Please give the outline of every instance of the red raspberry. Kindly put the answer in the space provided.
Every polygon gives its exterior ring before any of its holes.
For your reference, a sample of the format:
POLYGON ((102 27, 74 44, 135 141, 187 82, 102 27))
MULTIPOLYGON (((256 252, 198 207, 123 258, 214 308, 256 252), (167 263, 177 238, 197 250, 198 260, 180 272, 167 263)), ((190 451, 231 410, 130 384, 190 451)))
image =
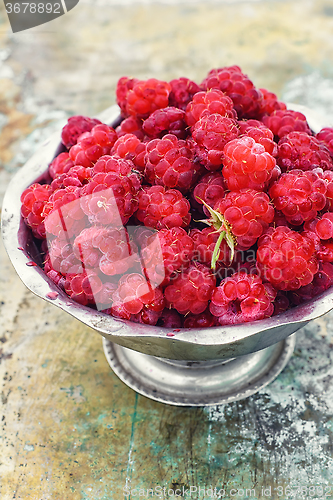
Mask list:
POLYGON ((161 315, 161 311, 155 311, 150 309, 144 308, 140 313, 133 315, 131 315, 130 320, 131 321, 135 323, 138 323, 152 325, 156 325, 159 320, 161 315))
POLYGON ((92 170, 92 176, 96 174, 101 174, 114 173, 119 175, 122 180, 130 181, 135 191, 139 190, 141 186, 141 177, 140 173, 136 169, 134 163, 129 159, 124 159, 119 157, 115 155, 104 155, 97 161, 92 170))
POLYGON ((62 289, 64 289, 65 279, 64 275, 54 269, 51 262, 49 254, 47 252, 44 262, 44 271, 45 273, 52 281, 54 283, 62 289))
MULTIPOLYGON (((221 173, 216 172, 214 173, 208 173, 201 177, 193 191, 192 196, 195 202, 201 205, 205 202, 209 206, 213 207, 218 200, 224 197, 224 193, 225 183, 224 178, 221 173)), ((210 215, 207 210, 204 206, 203 209, 206 215, 210 215)))
POLYGON ((244 136, 229 142, 225 147, 223 153, 224 155, 222 172, 225 178, 228 187, 231 191, 246 188, 255 189, 261 191, 265 191, 272 180, 277 177, 280 171, 276 166, 276 161, 273 156, 267 153, 263 145, 259 144, 251 137, 244 136))
POLYGON ((277 140, 288 134, 295 131, 304 132, 310 135, 312 134, 311 130, 307 122, 305 115, 299 112, 291 110, 278 110, 267 116, 263 116, 262 120, 265 125, 272 131, 277 140))
POLYGON ((318 270, 318 262, 315 256, 315 245, 311 239, 296 232, 284 226, 280 226, 275 229, 270 227, 265 234, 259 238, 257 254, 257 268, 263 278, 271 283, 276 288, 280 290, 295 290, 310 283, 318 270))
POLYGON ((180 328, 182 325, 182 318, 180 315, 176 310, 172 309, 165 308, 162 312, 160 317, 158 321, 158 325, 169 329, 171 328, 176 329, 180 328))
POLYGON ((145 226, 158 229, 168 229, 174 227, 187 227, 191 221, 190 209, 190 205, 187 199, 183 197, 180 191, 173 189, 166 189, 161 186, 153 186, 149 187, 144 187, 139 193, 138 197, 139 203, 139 207, 135 215, 139 221, 144 223, 145 226))
POLYGON ((125 76, 119 79, 117 83, 116 92, 116 99, 121 111, 122 116, 126 116, 127 114, 127 96, 129 91, 133 89, 134 84, 139 81, 138 79, 134 78, 129 78, 125 76))
POLYGON ((76 258, 73 251, 73 247, 65 236, 65 234, 60 235, 52 240, 48 239, 49 257, 48 264, 53 271, 55 271, 63 276, 67 274, 78 274, 83 272, 82 262, 76 258))
POLYGON ((68 186, 53 192, 45 206, 43 212, 45 220, 46 235, 48 239, 52 235, 63 237, 63 239, 70 238, 77 235, 86 226, 87 222, 85 215, 81 208, 80 202, 81 188, 74 186, 68 186))
POLYGON ((126 99, 126 106, 125 111, 126 115, 131 115, 140 118, 145 119, 153 112, 158 109, 167 107, 169 104, 169 94, 171 90, 170 84, 164 81, 159 80, 152 78, 144 81, 140 80, 135 81, 133 87, 127 92, 126 99))
POLYGON ((132 134, 139 138, 138 139, 142 141, 144 139, 145 135, 142 129, 142 120, 132 116, 125 118, 117 128, 116 126, 116 133, 118 138, 123 137, 121 136, 128 134, 132 134))
POLYGON ((113 147, 111 154, 117 155, 122 158, 131 160, 139 171, 139 172, 143 172, 145 167, 144 159, 146 151, 146 144, 140 141, 140 140, 135 134, 129 133, 122 136, 118 138, 113 147))
POLYGON ((209 90, 196 93, 193 97, 193 100, 187 105, 186 112, 186 122, 189 126, 193 126, 201 117, 211 114, 219 114, 230 118, 237 119, 237 114, 233 105, 233 101, 224 93, 217 89, 211 89, 209 90))
POLYGON ((105 312, 106 309, 108 313, 109 312, 112 305, 112 297, 114 293, 117 289, 117 283, 113 283, 112 281, 105 281, 107 282, 102 282, 102 286, 100 290, 97 292, 95 292, 94 296, 96 304, 98 310, 104 312, 105 312))
POLYGON ((80 136, 78 143, 71 148, 69 152, 69 155, 75 165, 81 165, 85 167, 91 167, 101 156, 110 154, 110 152, 117 138, 115 130, 107 125, 101 124, 94 127, 91 132, 87 132, 80 136))
MULTIPOLYGON (((81 205, 82 209, 87 216, 91 224, 98 224, 111 225, 115 227, 120 227, 127 222, 137 209, 138 205, 138 194, 139 182, 135 173, 132 177, 113 171, 107 172, 99 172, 95 174, 87 185, 82 188, 81 205)), ((101 163, 110 165, 112 161, 101 159, 101 163)), ((122 162, 128 162, 128 160, 122 160, 122 162)))
POLYGON ((172 134, 181 139, 185 139, 188 134, 186 129, 185 116, 185 112, 182 110, 175 107, 167 107, 154 111, 145 121, 144 119, 142 127, 146 135, 152 138, 161 138, 167 134, 172 134))
MULTIPOLYGON (((207 227, 201 230, 195 228, 191 230, 190 235, 194 243, 194 259, 210 267, 211 267, 214 250, 220 234, 214 227, 207 227)), ((217 257, 216 264, 218 269, 222 267, 230 265, 231 256, 231 252, 226 241, 222 239, 217 257)))
POLYGON ((259 117, 263 118, 262 117, 266 115, 271 115, 274 111, 281 110, 286 110, 287 108, 286 104, 278 100, 277 96, 274 93, 262 88, 259 89, 262 95, 262 99, 260 100, 259 117))
POLYGON ((333 237, 333 212, 328 212, 330 213, 324 213, 322 217, 319 219, 314 219, 312 223, 311 224, 311 229, 314 230, 318 237, 322 240, 327 240, 333 237))
POLYGON ((323 179, 326 185, 326 205, 324 210, 327 211, 333 212, 333 171, 327 170, 324 172, 321 168, 317 168, 312 171, 315 173, 322 179, 323 179))
POLYGON ((149 279, 150 283, 157 285, 164 285, 170 282, 170 279, 183 270, 188 268, 192 259, 194 250, 194 244, 192 239, 183 228, 178 227, 174 227, 170 229, 162 229, 156 233, 148 237, 141 251, 142 260, 145 268, 145 273, 149 279))
POLYGON ((203 312, 199 314, 191 314, 191 313, 187 315, 184 321, 184 328, 208 328, 216 325, 216 318, 212 315, 208 309, 203 312))
POLYGON ((61 153, 51 162, 49 166, 49 170, 50 176, 54 179, 58 176, 64 173, 68 172, 69 169, 74 166, 74 163, 69 156, 69 152, 64 152, 62 153, 61 153))
POLYGON ((328 262, 319 262, 319 267, 318 271, 314 276, 313 281, 309 284, 298 289, 298 290, 291 293, 291 298, 294 305, 298 305, 308 301, 312 299, 322 293, 333 285, 333 265, 328 262))
POLYGON ((147 282, 145 277, 137 273, 132 273, 130 274, 125 274, 120 278, 117 290, 112 296, 113 300, 111 311, 113 316, 119 317, 125 319, 131 319, 131 315, 136 315, 146 309, 159 312, 164 309, 165 303, 163 292, 158 288, 153 289, 147 282))
POLYGON ((81 261, 85 268, 98 268, 106 275, 110 276, 125 273, 134 266, 138 267, 139 263, 138 249, 134 242, 129 238, 126 228, 121 228, 117 229, 106 227, 100 227, 92 226, 83 230, 75 239, 73 245, 73 250, 76 257, 81 261))
POLYGON ((226 144, 234 139, 238 136, 239 132, 236 120, 216 114, 210 114, 199 119, 193 127, 192 136, 195 142, 198 147, 195 150, 199 160, 207 169, 213 171, 220 170, 221 168, 223 156, 223 150, 226 144))
POLYGON ((263 283, 259 276, 255 275, 250 275, 243 272, 239 272, 222 280, 219 286, 214 290, 211 301, 210 308, 210 312, 217 317, 219 325, 228 325, 254 321, 272 316, 274 309, 273 303, 276 296, 276 290, 269 284, 263 283))
POLYGON ((192 187, 196 180, 201 167, 194 163, 193 154, 192 150, 188 147, 185 141, 177 139, 178 138, 170 133, 161 139, 152 139, 146 146, 145 165, 145 177, 148 183, 155 185, 160 185, 169 188, 176 188, 182 192, 186 192, 192 187))
POLYGON ((305 172, 301 170, 294 170, 282 174, 278 180, 270 187, 269 194, 272 199, 277 210, 279 210, 285 215, 288 222, 293 225, 300 225, 305 221, 315 218, 318 212, 324 208, 326 203, 326 184, 316 173, 311 171, 305 172))
POLYGON ((67 172, 59 175, 51 182, 52 191, 70 186, 81 187, 89 181, 91 177, 92 173, 92 169, 83 167, 78 165, 74 165, 76 166, 71 167, 67 172))
POLYGON ((192 81, 187 78, 181 77, 182 78, 175 79, 169 82, 171 87, 171 91, 169 95, 169 102, 170 106, 176 107, 185 111, 187 105, 193 98, 194 94, 200 91, 200 87, 196 83, 192 81))
POLYGON ((243 190, 228 192, 224 198, 218 200, 213 209, 222 214, 229 225, 232 233, 236 238, 237 242, 237 247, 243 250, 247 250, 256 243, 257 239, 263 234, 273 220, 275 212, 270 202, 269 196, 265 193, 251 189, 241 189, 243 190))
POLYGON ((216 69, 212 69, 202 83, 201 87, 205 89, 217 88, 228 95, 234 101, 234 107, 237 112, 239 118, 256 118, 260 108, 260 102, 262 98, 261 92, 255 88, 251 80, 244 74, 239 66, 234 65, 234 66, 216 69))
POLYGON ((290 302, 288 297, 287 294, 291 293, 289 292, 284 292, 280 290, 278 290, 274 303, 274 311, 273 316, 275 316, 284 312, 288 310, 290 306, 290 302))
POLYGON ((325 143, 330 153, 331 157, 333 157, 333 127, 325 127, 318 132, 315 137, 319 140, 325 143))
POLYGON ((22 192, 20 199, 21 203, 21 214, 27 226, 31 228, 33 233, 36 238, 41 239, 45 238, 45 231, 43 210, 52 192, 52 189, 50 185, 44 184, 34 183, 22 192))
POLYGON ((245 135, 251 137, 258 143, 264 146, 266 151, 273 156, 277 156, 277 145, 274 141, 274 135, 272 131, 268 128, 261 122, 257 120, 251 119, 249 120, 242 120, 238 121, 239 130, 241 135, 245 135))
POLYGON ((205 265, 198 263, 193 263, 170 284, 165 288, 165 296, 168 306, 172 307, 182 314, 186 314, 190 312, 194 314, 201 314, 207 307, 215 286, 216 280, 210 269, 205 265))
POLYGON ((76 302, 82 305, 95 305, 95 295, 101 291, 103 285, 99 277, 91 270, 84 272, 80 274, 67 274, 64 286, 66 293, 76 302))
POLYGON ((82 134, 86 132, 90 132, 95 125, 101 124, 100 120, 87 117, 83 116, 73 116, 68 119, 68 123, 63 127, 61 137, 62 142, 68 150, 69 149, 76 144, 78 139, 82 134))
POLYGON ((277 161, 283 172, 284 172, 294 169, 300 169, 304 171, 312 170, 315 168, 321 168, 324 170, 333 170, 333 161, 328 150, 324 144, 314 137, 304 132, 291 132, 280 139, 278 146, 278 157, 277 161))

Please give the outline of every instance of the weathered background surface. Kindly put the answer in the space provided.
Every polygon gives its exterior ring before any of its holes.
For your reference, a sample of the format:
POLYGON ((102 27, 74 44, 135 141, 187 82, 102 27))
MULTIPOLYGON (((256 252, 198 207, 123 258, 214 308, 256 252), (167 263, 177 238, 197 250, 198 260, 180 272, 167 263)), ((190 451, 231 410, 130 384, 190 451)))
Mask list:
MULTIPOLYGON (((154 498, 166 498, 166 490, 192 486, 192 498, 211 498, 210 491, 203 495, 203 488, 224 488, 228 499, 232 488, 240 489, 233 498, 245 498, 247 488, 255 489, 256 498, 262 498, 262 487, 268 488, 266 498, 286 498, 281 486, 322 486, 325 490, 308 490, 306 497, 321 498, 333 496, 333 389, 332 313, 299 331, 296 351, 284 372, 267 389, 241 402, 208 409, 178 408, 156 403, 134 393, 111 372, 104 357, 100 336, 31 294, 17 277, 0 242, 0 343, 1 411, 0 498, 32 500, 122 500, 124 487, 141 488, 141 499, 148 488, 161 487, 162 492, 154 498), (194 493, 194 487, 202 489, 200 496, 194 493)), ((239 64, 259 87, 267 87, 286 100, 299 102, 321 111, 332 125, 333 109, 333 10, 331 0, 186 1, 170 2, 81 0, 78 6, 65 16, 35 29, 12 35, 2 1, 0 8, 0 200, 11 177, 45 138, 71 114, 96 114, 113 103, 116 81, 124 75, 170 79, 185 75, 200 82, 212 67, 239 64)))

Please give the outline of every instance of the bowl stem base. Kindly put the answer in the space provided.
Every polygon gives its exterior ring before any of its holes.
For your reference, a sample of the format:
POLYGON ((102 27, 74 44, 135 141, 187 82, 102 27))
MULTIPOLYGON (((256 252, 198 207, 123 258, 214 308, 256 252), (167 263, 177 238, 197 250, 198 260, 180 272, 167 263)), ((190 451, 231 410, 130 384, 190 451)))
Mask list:
POLYGON ((295 333, 280 342, 262 350, 226 361, 217 360, 213 361, 178 361, 155 357, 132 350, 113 343, 103 337, 103 347, 106 358, 114 373, 126 384, 137 392, 151 399, 168 404, 180 406, 207 406, 227 403, 243 399, 257 392, 275 379, 284 368, 292 355, 295 347, 295 333))

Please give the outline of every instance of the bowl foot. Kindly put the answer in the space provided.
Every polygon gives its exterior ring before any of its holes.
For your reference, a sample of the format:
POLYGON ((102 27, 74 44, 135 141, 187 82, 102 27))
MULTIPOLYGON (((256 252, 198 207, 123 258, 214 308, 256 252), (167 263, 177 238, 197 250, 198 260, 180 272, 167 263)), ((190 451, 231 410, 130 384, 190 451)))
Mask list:
POLYGON ((103 338, 103 347, 108 363, 117 376, 128 386, 144 396, 163 403, 180 406, 206 406, 227 403, 243 399, 255 393, 274 380, 286 365, 293 353, 295 344, 295 333, 282 341, 264 349, 256 352, 226 361, 217 360, 213 361, 179 361, 160 358, 144 354, 115 344, 103 338))

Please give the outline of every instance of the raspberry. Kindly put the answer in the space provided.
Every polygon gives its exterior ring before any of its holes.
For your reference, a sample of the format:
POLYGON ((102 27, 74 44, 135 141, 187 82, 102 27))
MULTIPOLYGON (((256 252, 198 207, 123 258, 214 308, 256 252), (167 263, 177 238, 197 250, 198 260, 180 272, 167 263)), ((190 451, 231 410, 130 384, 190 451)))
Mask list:
MULTIPOLYGON (((130 218, 138 208, 138 193, 140 184, 136 174, 128 175, 112 171, 100 172, 95 173, 88 184, 82 188, 81 197, 81 205, 82 209, 87 216, 91 224, 97 224, 112 225, 116 227, 120 227, 128 222, 130 218)), ((117 166, 117 162, 114 162, 114 157, 107 157, 107 160, 101 159, 99 166, 100 168, 109 167, 113 165, 117 166)), ((125 164, 128 166, 129 160, 120 160, 125 164)))
POLYGON ((49 261, 50 269, 59 273, 63 276, 70 274, 78 274, 83 272, 82 263, 78 260, 74 254, 72 245, 68 241, 68 240, 63 233, 60 237, 54 238, 53 240, 49 239, 48 243, 49 253, 49 261))
POLYGON ((318 132, 315 137, 326 145, 329 151, 332 158, 333 158, 333 127, 325 127, 318 132))
POLYGON ((237 114, 233 105, 233 101, 225 94, 217 89, 211 89, 211 90, 199 92, 194 95, 192 101, 187 105, 186 112, 186 122, 189 126, 193 126, 201 117, 211 114, 219 114, 230 118, 237 119, 237 114))
POLYGON ((69 169, 73 166, 74 166, 74 163, 69 156, 69 152, 65 152, 61 153, 51 162, 49 166, 49 170, 50 176, 54 179, 58 176, 64 173, 68 172, 69 169))
POLYGON ((294 305, 298 305, 308 301, 312 299, 322 293, 333 285, 333 265, 328 262, 319 262, 319 267, 318 271, 314 276, 313 281, 309 284, 298 289, 298 290, 291 293, 291 299, 294 305))
POLYGON ((125 98, 122 102, 122 107, 125 103, 125 116, 128 115, 134 116, 138 118, 146 119, 151 113, 158 109, 167 107, 169 104, 169 94, 171 90, 171 87, 169 83, 153 78, 144 81, 140 80, 136 80, 131 88, 127 93, 125 98))
POLYGON ((270 129, 266 127, 263 123, 257 120, 252 119, 248 120, 242 120, 238 121, 239 130, 241 135, 245 135, 251 137, 258 143, 264 146, 265 150, 270 154, 275 157, 278 151, 276 143, 274 141, 274 135, 270 129))
POLYGON ((326 185, 326 202, 325 211, 328 211, 333 212, 333 171, 327 170, 324 173, 322 169, 317 168, 312 171, 315 173, 322 179, 323 179, 326 185))
POLYGON ((291 293, 289 292, 284 292, 280 290, 279 290, 274 301, 274 311, 273 316, 275 316, 284 312, 288 310, 290 306, 290 302, 288 298, 287 293, 291 293))
POLYGON ((186 314, 190 312, 194 314, 201 314, 207 307, 215 286, 216 280, 210 269, 205 265, 198 263, 193 263, 170 284, 165 288, 165 297, 168 305, 182 314, 186 314))
POLYGON ((50 256, 47 252, 44 262, 44 271, 45 273, 52 281, 54 283, 62 289, 64 289, 65 279, 64 275, 54 269, 50 260, 50 256))
POLYGON ((153 185, 160 185, 169 188, 175 188, 184 193, 192 187, 196 180, 200 171, 200 165, 196 164, 193 159, 193 153, 185 141, 177 139, 178 138, 170 133, 161 139, 154 139, 147 143, 145 159, 145 177, 148 182, 153 185))
POLYGON ((61 137, 62 142, 68 150, 69 149, 76 144, 78 139, 82 134, 86 132, 90 132, 95 125, 101 124, 100 120, 87 117, 83 116, 73 116, 68 119, 68 123, 63 127, 61 137))
POLYGON ((290 133, 295 131, 304 132, 310 135, 312 134, 311 130, 307 122, 305 115, 299 112, 291 110, 278 110, 267 116, 263 116, 262 121, 273 133, 277 140, 290 133))
POLYGON ((315 256, 315 245, 311 239, 296 232, 284 226, 280 226, 275 229, 270 227, 265 234, 260 237, 258 241, 257 260, 257 267, 260 274, 263 278, 268 281, 278 290, 295 290, 310 283, 318 270, 318 262, 315 256))
POLYGON ((51 182, 51 187, 53 191, 64 188, 70 186, 81 187, 88 182, 91 177, 92 173, 92 169, 83 167, 78 165, 74 165, 67 172, 59 175, 51 182))
POLYGON ((121 111, 122 116, 126 116, 127 114, 127 96, 129 91, 133 89, 134 84, 139 81, 138 79, 134 78, 129 78, 125 76, 119 79, 117 83, 116 92, 116 99, 121 111))
POLYGON ((160 316, 157 324, 165 328, 169 328, 177 329, 181 327, 182 325, 182 318, 181 316, 176 310, 172 309, 165 308, 162 312, 160 316))
POLYGON ((142 141, 144 139, 145 135, 142 129, 142 120, 132 116, 125 118, 117 128, 116 126, 116 133, 118 138, 122 137, 122 136, 127 134, 131 134, 135 135, 138 139, 142 141))
POLYGON ((286 110, 287 108, 286 104, 278 100, 277 96, 274 93, 262 88, 259 89, 262 95, 262 99, 260 100, 259 117, 263 118, 262 117, 266 115, 271 115, 274 111, 281 110, 286 110))
POLYGON ((133 315, 131 315, 130 320, 131 321, 137 323, 152 325, 156 325, 159 320, 161 315, 161 311, 156 311, 146 308, 144 308, 140 313, 133 315))
POLYGON ((51 186, 46 184, 42 185, 38 183, 34 183, 22 192, 20 199, 21 203, 21 214, 27 226, 31 228, 33 233, 36 238, 41 239, 45 238, 45 231, 43 210, 52 192, 51 186))
POLYGON ((266 193, 249 189, 241 189, 243 190, 228 192, 224 198, 218 200, 213 209, 222 214, 229 225, 232 233, 236 238, 237 242, 237 247, 243 250, 249 249, 265 231, 273 220, 275 212, 266 193))
POLYGON ((187 328, 208 328, 216 325, 216 318, 212 315, 208 309, 203 312, 199 314, 191 314, 191 313, 187 315, 184 321, 184 327, 187 328))
MULTIPOLYGON (((216 172, 214 173, 208 173, 201 177, 193 191, 192 196, 196 203, 201 204, 202 206, 203 202, 212 207, 214 206, 217 200, 223 198, 224 194, 224 189, 225 185, 224 178, 221 173, 216 172)), ((203 209, 206 215, 210 215, 207 210, 204 206, 203 209)))
POLYGON ((215 88, 219 89, 226 94, 233 100, 234 106, 239 118, 256 118, 259 112, 262 95, 260 91, 255 88, 251 80, 244 74, 239 66, 234 65, 234 66, 216 69, 212 69, 202 83, 201 86, 204 90, 215 88))
POLYGON ((152 138, 161 138, 167 134, 172 134, 181 139, 185 139, 188 135, 186 130, 185 115, 184 111, 175 107, 167 107, 154 111, 145 121, 144 119, 142 127, 146 135, 152 138))
POLYGON ((279 170, 276 166, 276 161, 273 156, 267 153, 263 145, 259 144, 251 137, 243 136, 229 142, 225 147, 223 153, 224 155, 222 172, 225 178, 227 185, 230 190, 239 190, 245 188, 255 189, 261 191, 265 191, 272 180, 277 177, 279 170))
POLYGON ((96 125, 92 130, 81 135, 76 145, 73 146, 69 151, 69 155, 75 165, 81 165, 85 167, 91 167, 101 156, 109 154, 117 138, 115 130, 107 125, 102 124, 100 125, 96 125))
POLYGON ((304 132, 291 132, 280 139, 278 146, 278 163, 284 173, 285 172, 294 169, 300 169, 304 171, 312 170, 315 168, 321 168, 324 170, 333 170, 333 161, 328 150, 324 144, 314 137, 304 132))
POLYGON ((187 105, 193 98, 194 94, 200 91, 200 87, 196 83, 192 81, 187 78, 181 77, 182 78, 175 79, 169 82, 171 87, 171 90, 169 96, 169 105, 176 107, 185 111, 187 105))
POLYGON ((188 268, 192 259, 194 250, 194 244, 192 239, 183 228, 178 227, 174 227, 170 229, 161 229, 159 232, 148 237, 142 249, 141 253, 146 275, 148 276, 150 282, 156 285, 164 285, 170 282, 170 279, 183 270, 188 268))
POLYGON ((329 239, 333 237, 333 212, 328 212, 330 213, 324 213, 321 219, 315 219, 314 230, 317 235, 321 240, 325 240, 329 239))
POLYGON ((81 261, 85 268, 91 267, 95 269, 99 267, 102 272, 106 275, 111 276, 118 274, 123 274, 133 267, 139 265, 139 259, 137 246, 131 241, 125 228, 118 229, 92 226, 83 230, 75 239, 73 245, 73 251, 75 256, 81 261))
POLYGON ((109 174, 113 173, 118 175, 122 180, 131 182, 134 191, 138 191, 141 186, 141 177, 140 173, 136 169, 134 163, 129 159, 124 159, 115 155, 104 155, 97 161, 92 170, 92 177, 96 174, 109 174))
POLYGON ((187 199, 183 197, 180 191, 173 189, 166 189, 161 186, 143 187, 138 195, 139 207, 135 215, 139 221, 144 223, 145 226, 158 229, 177 227, 181 227, 185 228, 189 225, 191 218, 190 211, 190 205, 187 199))
POLYGON ((113 155, 117 155, 122 158, 131 160, 139 172, 143 172, 145 167, 144 159, 146 152, 146 144, 141 142, 139 138, 135 135, 131 133, 120 136, 113 146, 111 153, 113 155))
POLYGON ((220 170, 221 168, 223 156, 223 149, 228 142, 231 141, 237 137, 239 132, 236 120, 226 117, 220 115, 216 113, 204 116, 197 121, 193 127, 192 136, 197 146, 195 150, 199 160, 207 169, 213 171, 220 170))
POLYGON ((64 288, 67 294, 76 302, 82 305, 95 305, 95 295, 101 291, 103 285, 99 277, 91 270, 80 274, 67 274, 66 279, 64 284, 64 288))
MULTIPOLYGON (((201 230, 195 228, 191 230, 190 235, 194 243, 194 258, 200 262, 210 267, 211 267, 213 255, 220 233, 213 227, 207 227, 201 230)), ((230 265, 231 257, 231 252, 227 242, 223 239, 220 245, 215 263, 218 269, 222 267, 230 265)))
POLYGON ((273 303, 276 296, 276 292, 270 284, 263 283, 259 276, 255 275, 250 275, 243 272, 239 272, 222 280, 219 286, 214 289, 209 310, 216 317, 220 325, 228 325, 254 321, 270 317, 274 311, 274 307, 273 303))
POLYGON ((148 283, 143 275, 136 273, 122 275, 119 281, 117 290, 112 295, 113 302, 111 310, 112 315, 125 319, 130 319, 131 315, 135 315, 140 313, 146 309, 159 312, 164 309, 165 303, 163 292, 159 288, 153 289, 148 283))
POLYGON ((270 187, 269 194, 273 201, 276 208, 285 215, 288 222, 293 225, 300 225, 305 221, 315 218, 318 212, 324 208, 326 203, 326 184, 316 173, 311 171, 305 172, 301 170, 294 170, 282 174, 278 180, 270 187))

